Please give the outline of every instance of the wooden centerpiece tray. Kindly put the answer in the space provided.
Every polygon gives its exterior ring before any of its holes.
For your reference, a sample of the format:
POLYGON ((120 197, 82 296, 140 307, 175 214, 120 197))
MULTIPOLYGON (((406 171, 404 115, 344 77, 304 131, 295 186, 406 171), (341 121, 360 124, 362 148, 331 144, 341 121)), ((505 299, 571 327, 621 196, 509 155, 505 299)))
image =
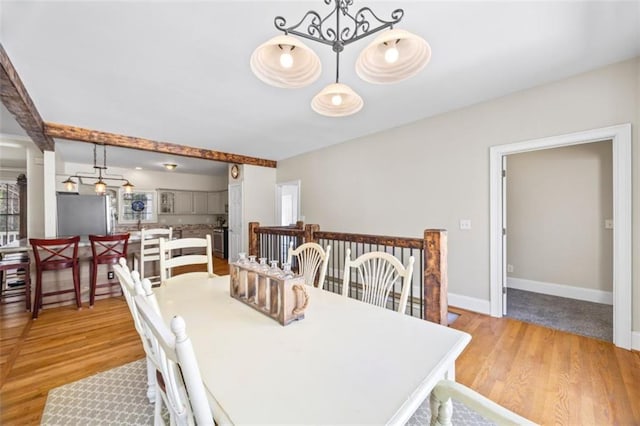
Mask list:
POLYGON ((309 297, 305 288, 304 277, 300 276, 288 276, 270 273, 268 269, 262 269, 256 264, 241 264, 237 262, 230 264, 230 296, 248 305, 285 326, 296 320, 303 319, 305 310, 308 304, 309 297))

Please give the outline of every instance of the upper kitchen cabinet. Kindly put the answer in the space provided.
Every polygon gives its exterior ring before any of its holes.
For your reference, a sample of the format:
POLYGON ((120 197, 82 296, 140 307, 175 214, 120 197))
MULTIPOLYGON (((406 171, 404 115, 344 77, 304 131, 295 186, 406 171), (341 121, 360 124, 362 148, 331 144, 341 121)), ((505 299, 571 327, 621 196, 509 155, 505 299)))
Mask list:
POLYGON ((207 192, 207 212, 210 214, 225 214, 226 212, 227 201, 228 195, 228 191, 223 191, 207 192))
POLYGON ((158 190, 160 199, 159 214, 169 214, 184 215, 195 214, 200 215, 213 214, 217 214, 219 209, 218 205, 212 201, 211 193, 217 195, 213 199, 218 200, 219 198, 216 192, 196 191, 168 190, 158 190))
POLYGON ((175 203, 174 214, 193 214, 193 192, 189 191, 174 191, 175 203))
POLYGON ((193 214, 208 214, 208 199, 207 192, 193 192, 193 214))
POLYGON ((161 190, 158 191, 160 200, 159 205, 159 209, 158 214, 174 214, 175 199, 175 195, 173 191, 167 191, 161 190))

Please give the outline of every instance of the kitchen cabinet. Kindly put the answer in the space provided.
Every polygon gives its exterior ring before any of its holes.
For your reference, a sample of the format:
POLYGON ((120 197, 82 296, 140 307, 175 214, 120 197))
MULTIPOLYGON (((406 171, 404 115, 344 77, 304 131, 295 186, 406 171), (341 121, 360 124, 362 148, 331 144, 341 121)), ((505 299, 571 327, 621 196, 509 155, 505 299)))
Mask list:
POLYGON ((196 214, 200 215, 213 214, 224 214, 227 201, 227 191, 190 191, 163 189, 158 189, 159 199, 159 214, 170 214, 181 215, 196 214))
POLYGON ((216 191, 207 193, 207 212, 210 214, 226 214, 226 209, 228 197, 228 191, 216 191))
MULTIPOLYGON (((188 228, 181 231, 181 238, 206 238, 206 234, 212 234, 212 228, 188 228)), ((182 255, 193 254, 206 254, 206 248, 188 248, 186 249, 182 249, 182 255)))
POLYGON ((207 192, 193 192, 193 214, 208 214, 208 201, 207 192))
POLYGON ((159 203, 159 209, 158 214, 174 214, 174 205, 175 195, 173 191, 164 191, 160 190, 159 193, 160 202, 159 203))
POLYGON ((190 191, 174 191, 175 203, 174 214, 193 214, 193 193, 190 191))
POLYGON ((207 192, 207 213, 210 214, 218 214, 220 209, 220 193, 218 192, 207 192))

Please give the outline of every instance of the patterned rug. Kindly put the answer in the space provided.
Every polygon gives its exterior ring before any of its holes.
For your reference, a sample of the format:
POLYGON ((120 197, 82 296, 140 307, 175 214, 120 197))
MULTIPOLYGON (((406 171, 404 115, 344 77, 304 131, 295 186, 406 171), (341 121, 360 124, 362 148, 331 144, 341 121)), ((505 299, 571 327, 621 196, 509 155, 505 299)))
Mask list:
MULTIPOLYGON (((146 363, 142 359, 51 390, 48 395, 41 422, 42 425, 153 425, 153 406, 146 397, 146 363)), ((454 401, 452 423, 456 425, 488 425, 492 424, 475 412, 464 405, 454 401)), ((427 398, 407 424, 411 426, 430 425, 430 410, 427 398)))

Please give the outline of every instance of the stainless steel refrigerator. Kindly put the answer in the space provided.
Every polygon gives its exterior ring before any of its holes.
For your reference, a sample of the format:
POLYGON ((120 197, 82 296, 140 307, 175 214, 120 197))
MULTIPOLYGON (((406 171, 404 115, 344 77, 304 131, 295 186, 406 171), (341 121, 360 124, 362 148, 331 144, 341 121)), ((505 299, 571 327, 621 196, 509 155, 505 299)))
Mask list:
POLYGON ((59 192, 57 195, 57 236, 61 237, 74 236, 78 235, 84 237, 88 235, 105 235, 112 233, 112 218, 111 205, 109 196, 91 195, 80 195, 72 193, 67 193, 59 192))

